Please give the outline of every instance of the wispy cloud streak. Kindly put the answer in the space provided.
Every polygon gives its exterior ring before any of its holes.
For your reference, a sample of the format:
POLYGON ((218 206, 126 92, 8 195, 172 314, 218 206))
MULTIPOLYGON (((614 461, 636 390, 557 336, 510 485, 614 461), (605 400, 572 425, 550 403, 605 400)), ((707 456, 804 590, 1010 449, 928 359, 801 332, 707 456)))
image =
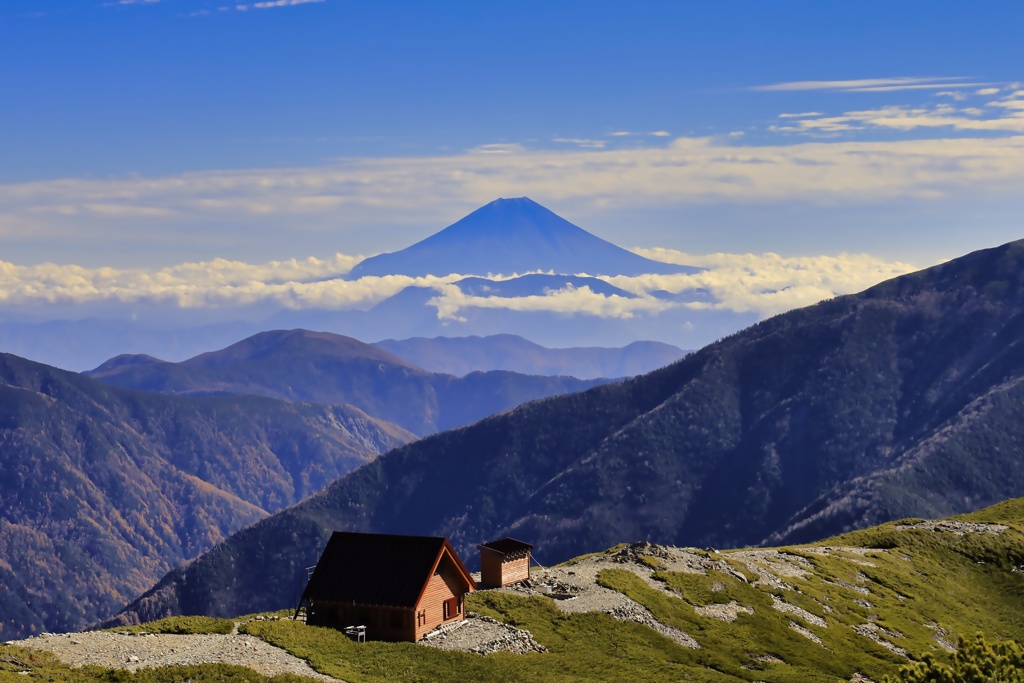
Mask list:
MULTIPOLYGON (((949 138, 894 141, 817 141, 765 146, 726 144, 703 138, 678 138, 666 147, 619 150, 530 151, 510 146, 491 147, 483 152, 440 157, 352 159, 317 167, 197 172, 157 178, 71 179, 0 185, 0 237, 13 240, 66 236, 69 231, 91 231, 95 239, 116 232, 117 227, 161 231, 171 221, 180 230, 210 221, 241 221, 248 218, 293 216, 305 222, 318 215, 351 222, 381 220, 422 223, 425 216, 450 215, 451 207, 474 207, 510 192, 561 201, 598 202, 604 207, 665 206, 722 201, 752 203, 796 200, 817 204, 869 204, 892 199, 931 199, 966 194, 973 197, 1014 196, 1024 181, 1024 135, 993 138, 949 138)), ((903 129, 936 125, 1012 132, 1024 130, 1015 102, 1003 103, 1010 115, 988 122, 942 111, 878 110, 828 118, 788 119, 787 128, 798 132, 831 131, 865 125, 903 129)))
POLYGON ((808 91, 820 91, 831 90, 851 92, 880 92, 906 90, 979 87, 990 84, 969 82, 967 77, 897 77, 891 78, 803 81, 784 82, 750 87, 749 90, 765 92, 808 91))

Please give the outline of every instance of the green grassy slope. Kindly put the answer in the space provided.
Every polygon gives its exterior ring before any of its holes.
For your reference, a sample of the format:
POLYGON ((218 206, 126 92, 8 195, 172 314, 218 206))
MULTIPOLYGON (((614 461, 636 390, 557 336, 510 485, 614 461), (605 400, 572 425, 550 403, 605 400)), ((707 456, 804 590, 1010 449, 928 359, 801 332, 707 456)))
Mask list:
MULTIPOLYGON (((598 581, 640 602, 662 623, 687 632, 701 648, 683 648, 643 624, 617 620, 604 613, 566 614, 549 598, 485 590, 468 597, 468 609, 528 630, 549 652, 520 655, 447 652, 409 643, 354 643, 339 632, 288 621, 250 621, 241 628, 307 660, 318 671, 355 683, 394 681, 789 681, 883 680, 925 656, 946 662, 952 658, 945 646, 982 631, 991 641, 1019 639, 1024 632, 1024 499, 1015 499, 944 523, 923 524, 917 519, 894 522, 807 545, 761 550, 695 551, 714 568, 702 573, 668 571, 656 552, 640 558, 639 564, 654 568, 655 588, 624 564, 608 563, 598 581), (705 615, 694 608, 734 604, 741 609, 732 623, 705 615)), ((10 646, 0 647, 0 681, 18 666, 33 672, 15 680, 86 681, 85 677, 46 658, 10 646)), ((224 665, 167 669, 134 676, 95 670, 87 680, 162 681, 185 675, 194 681, 265 679, 224 665)), ((175 632, 196 630, 184 617, 163 622, 148 630, 175 632)), ((619 546, 588 559, 622 556, 619 546)))
POLYGON ((247 630, 300 655, 322 672, 358 683, 391 680, 485 681, 489 680, 802 681, 850 680, 857 673, 876 681, 898 673, 900 667, 928 655, 947 660, 946 644, 982 631, 994 640, 1021 638, 1024 626, 1024 499, 1017 499, 954 520, 1007 526, 1001 533, 915 528, 898 521, 809 545, 779 548, 782 554, 809 571, 804 577, 784 577, 783 584, 752 580, 773 562, 750 559, 743 551, 709 552, 709 559, 728 562, 736 571, 693 574, 659 571, 655 575, 675 596, 656 589, 627 569, 603 570, 599 581, 641 603, 662 623, 685 631, 701 645, 700 649, 684 649, 641 624, 617 621, 604 613, 564 614, 551 599, 482 591, 469 598, 469 608, 529 630, 550 652, 524 655, 496 654, 487 656, 442 652, 414 645, 373 643, 357 646, 333 631, 290 622, 253 622, 247 630), (728 622, 699 614, 694 607, 733 603, 754 610, 728 622), (774 601, 805 610, 810 618, 773 608, 774 601), (819 638, 820 645, 792 627, 792 623, 819 638))

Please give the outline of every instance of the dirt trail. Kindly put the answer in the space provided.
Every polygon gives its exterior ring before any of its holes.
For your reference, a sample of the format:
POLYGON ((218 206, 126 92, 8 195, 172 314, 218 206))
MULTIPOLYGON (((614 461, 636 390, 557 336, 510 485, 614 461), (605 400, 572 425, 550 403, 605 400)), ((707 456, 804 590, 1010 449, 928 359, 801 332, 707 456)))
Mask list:
POLYGON ((223 663, 245 666, 265 675, 292 674, 330 682, 338 680, 314 671, 305 661, 254 636, 237 634, 225 635, 127 634, 98 631, 64 634, 48 634, 10 643, 18 646, 50 652, 63 662, 74 667, 90 665, 133 671, 140 669, 174 665, 190 665, 223 663))

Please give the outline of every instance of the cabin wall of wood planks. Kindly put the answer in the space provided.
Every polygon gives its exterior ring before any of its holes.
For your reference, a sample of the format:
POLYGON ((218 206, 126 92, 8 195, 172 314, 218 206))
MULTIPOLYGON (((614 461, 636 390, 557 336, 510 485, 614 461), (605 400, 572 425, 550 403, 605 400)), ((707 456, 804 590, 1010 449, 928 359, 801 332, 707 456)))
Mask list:
POLYGON ((416 608, 415 617, 416 621, 415 640, 419 640, 427 633, 442 624, 464 619, 464 584, 460 581, 458 571, 451 561, 446 557, 439 563, 438 572, 431 577, 423 594, 416 608), (456 598, 455 603, 450 603, 449 616, 445 619, 445 602, 456 598))
POLYGON ((503 586, 529 579, 529 567, 530 557, 527 553, 517 558, 503 561, 504 556, 498 553, 483 551, 481 555, 481 583, 490 586, 503 586))

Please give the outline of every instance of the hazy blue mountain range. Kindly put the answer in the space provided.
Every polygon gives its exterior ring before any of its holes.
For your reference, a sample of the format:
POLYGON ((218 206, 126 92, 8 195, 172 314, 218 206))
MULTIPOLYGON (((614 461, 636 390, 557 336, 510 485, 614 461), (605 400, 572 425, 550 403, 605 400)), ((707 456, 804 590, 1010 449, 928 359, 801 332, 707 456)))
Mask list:
MULTIPOLYGON (((700 270, 646 259, 586 232, 527 198, 498 200, 407 249, 366 259, 347 275, 310 280, 318 284, 331 281, 344 284, 363 275, 422 274, 426 271, 464 275, 446 289, 457 288, 465 297, 457 311, 441 313, 438 302, 441 290, 413 285, 383 300, 345 308, 292 308, 266 301, 246 305, 184 308, 155 302, 124 304, 114 300, 0 311, 0 350, 74 371, 87 370, 118 354, 147 355, 177 362, 268 329, 302 328, 336 333, 368 341, 417 337, 457 337, 514 334, 551 348, 620 347, 645 339, 694 349, 757 321, 756 313, 739 313, 712 306, 693 308, 679 306, 656 313, 638 311, 627 316, 591 312, 534 310, 513 300, 541 296, 561 290, 586 288, 600 296, 636 300, 637 295, 593 276, 601 274, 690 273, 700 270), (501 272, 506 279, 487 277, 501 272)), ((698 288, 673 294, 655 293, 656 298, 676 304, 717 302, 707 291, 698 288)), ((572 374, 554 368, 554 374, 572 374)))
MULTIPOLYGON (((291 311, 275 315, 270 322, 274 329, 299 328, 323 330, 371 340, 435 337, 491 336, 503 334, 516 334, 548 348, 569 348, 585 346, 622 347, 639 340, 653 340, 683 348, 696 348, 756 322, 760 316, 753 312, 741 313, 716 309, 676 309, 656 315, 639 313, 629 319, 552 312, 475 307, 460 309, 457 320, 439 320, 436 308, 427 303, 439 296, 435 290, 423 287, 410 287, 382 302, 369 311, 327 311, 321 310, 291 311)), ((682 297, 666 294, 664 298, 694 300, 699 296, 686 293, 682 297)))
POLYGON ((411 276, 462 274, 490 275, 524 273, 531 271, 552 271, 557 274, 625 275, 695 272, 699 269, 663 263, 644 258, 588 233, 526 197, 510 199, 496 199, 436 234, 400 251, 372 257, 361 262, 348 274, 349 278, 400 274, 411 276))
POLYGON ((87 317, 82 319, 61 319, 44 322, 20 321, 7 321, 0 323, 0 349, 17 356, 76 372, 88 370, 119 354, 146 355, 169 359, 189 358, 212 348, 219 348, 260 331, 263 326, 241 321, 208 325, 198 325, 183 323, 177 327, 124 319, 87 317))
POLYGON ((529 376, 505 371, 475 372, 464 377, 428 372, 382 349, 340 335, 302 330, 262 332, 218 351, 208 352, 177 364, 133 357, 112 359, 85 375, 111 384, 141 390, 188 395, 251 394, 292 401, 347 404, 420 435, 466 425, 529 400, 586 389, 608 381, 557 376, 529 376))
POLYGON ((502 370, 535 375, 568 375, 582 379, 632 376, 645 373, 673 362, 684 356, 685 352, 674 346, 657 342, 635 342, 621 348, 584 347, 563 349, 549 349, 514 335, 494 335, 486 337, 451 338, 443 337, 380 341, 373 344, 427 370, 460 376, 477 371, 502 370))
POLYGON ((442 433, 397 449, 340 479, 320 494, 236 534, 189 565, 176 569, 124 613, 128 620, 175 612, 229 615, 287 606, 292 596, 286 589, 314 561, 332 530, 437 534, 449 537, 468 556, 477 542, 507 534, 536 544, 539 561, 548 564, 632 538, 682 545, 733 547, 770 541, 799 541, 899 517, 935 517, 968 510, 1024 493, 1024 241, 980 252, 846 296, 771 318, 647 375, 583 392, 529 403, 461 430, 442 433))
POLYGON ((183 397, 135 392, 9 355, 0 353, 0 638, 8 639, 35 632, 79 629, 116 609, 150 585, 173 566, 202 552, 234 531, 315 492, 340 475, 395 446, 415 438, 413 434, 348 406, 290 403, 256 396, 183 397))

